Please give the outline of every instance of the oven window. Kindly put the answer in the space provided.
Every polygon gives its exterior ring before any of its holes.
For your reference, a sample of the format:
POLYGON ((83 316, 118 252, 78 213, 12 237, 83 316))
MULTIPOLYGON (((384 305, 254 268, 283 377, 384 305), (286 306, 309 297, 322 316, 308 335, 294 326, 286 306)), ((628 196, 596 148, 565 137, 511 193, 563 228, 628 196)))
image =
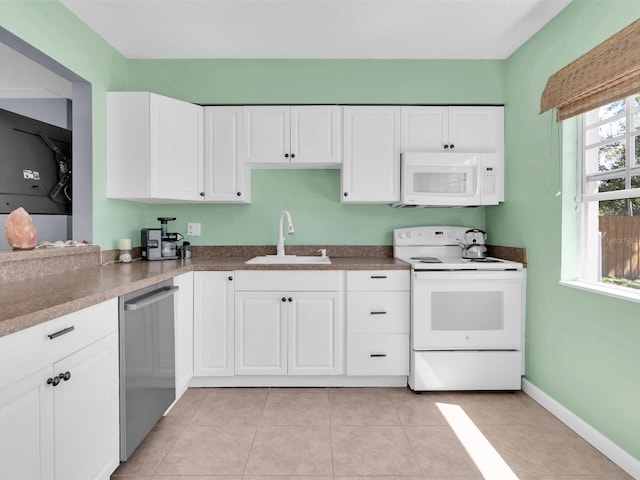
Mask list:
POLYGON ((432 331, 479 331, 504 330, 504 292, 492 291, 485 292, 433 292, 431 296, 431 315, 432 331))
POLYGON ((413 193, 464 194, 467 192, 467 172, 415 172, 413 175, 413 193))

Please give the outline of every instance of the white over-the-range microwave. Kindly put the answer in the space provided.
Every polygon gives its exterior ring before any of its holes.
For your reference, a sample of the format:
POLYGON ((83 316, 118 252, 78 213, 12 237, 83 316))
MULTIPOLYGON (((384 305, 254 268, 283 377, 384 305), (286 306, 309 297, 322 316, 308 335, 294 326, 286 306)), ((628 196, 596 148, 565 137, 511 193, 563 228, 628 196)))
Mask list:
POLYGON ((399 208, 410 207, 470 207, 488 205, 496 205, 504 200, 504 185, 503 164, 497 155, 483 153, 421 152, 408 152, 401 155, 401 192, 400 201, 392 205, 399 208))

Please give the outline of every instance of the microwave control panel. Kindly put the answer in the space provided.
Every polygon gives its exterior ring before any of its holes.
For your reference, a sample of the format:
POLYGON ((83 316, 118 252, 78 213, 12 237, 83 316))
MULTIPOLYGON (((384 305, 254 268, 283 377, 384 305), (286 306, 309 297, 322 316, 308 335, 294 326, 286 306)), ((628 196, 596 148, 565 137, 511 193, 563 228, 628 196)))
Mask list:
POLYGON ((482 189, 481 193, 484 197, 486 195, 491 196, 497 194, 497 173, 495 168, 491 166, 482 167, 481 176, 481 181, 482 189))

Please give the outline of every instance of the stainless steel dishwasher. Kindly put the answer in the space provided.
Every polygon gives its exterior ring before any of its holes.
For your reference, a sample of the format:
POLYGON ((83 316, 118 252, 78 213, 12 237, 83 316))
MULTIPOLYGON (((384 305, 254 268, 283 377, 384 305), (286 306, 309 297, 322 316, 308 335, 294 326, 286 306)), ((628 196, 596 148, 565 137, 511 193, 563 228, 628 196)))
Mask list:
POLYGON ((139 445, 175 399, 175 354, 174 331, 174 308, 173 293, 179 289, 169 280, 120 297, 119 302, 120 379, 120 459, 125 461, 139 445))

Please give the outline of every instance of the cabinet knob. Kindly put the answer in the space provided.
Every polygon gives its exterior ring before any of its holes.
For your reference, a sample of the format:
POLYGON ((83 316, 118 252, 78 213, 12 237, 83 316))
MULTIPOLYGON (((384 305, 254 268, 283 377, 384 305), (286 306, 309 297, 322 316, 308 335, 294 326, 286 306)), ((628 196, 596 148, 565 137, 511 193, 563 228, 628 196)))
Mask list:
POLYGON ((56 386, 60 383, 60 378, 57 376, 56 376, 52 378, 48 378, 46 383, 51 385, 55 387, 56 386))
POLYGON ((284 154, 285 158, 289 158, 289 154, 287 153, 284 154))
POLYGON ((231 277, 230 275, 228 278, 229 281, 232 281, 233 279, 232 275, 231 277))
POLYGON ((293 302, 293 298, 291 297, 289 297, 288 300, 289 302, 293 302))
POLYGON ((204 192, 200 192, 200 196, 203 197, 205 196, 205 193, 204 192))
POLYGON ((71 373, 68 371, 60 374, 59 374, 58 378, 62 380, 67 381, 71 378, 71 373))
POLYGON ((295 154, 293 152, 291 155, 291 158, 295 158, 295 154))
POLYGON ((447 145, 446 143, 444 146, 444 149, 448 149, 449 147, 448 143, 447 145))
POLYGON ((239 197, 242 195, 241 192, 237 192, 236 195, 239 197))
POLYGON ((286 297, 282 297, 282 300, 281 298, 282 302, 286 302, 287 301, 286 297))
POLYGON ((344 192, 343 195, 345 197, 349 196, 348 195, 348 192, 344 192))
POLYGON ((450 149, 454 149, 455 145, 454 147, 454 144, 450 144, 450 149))

